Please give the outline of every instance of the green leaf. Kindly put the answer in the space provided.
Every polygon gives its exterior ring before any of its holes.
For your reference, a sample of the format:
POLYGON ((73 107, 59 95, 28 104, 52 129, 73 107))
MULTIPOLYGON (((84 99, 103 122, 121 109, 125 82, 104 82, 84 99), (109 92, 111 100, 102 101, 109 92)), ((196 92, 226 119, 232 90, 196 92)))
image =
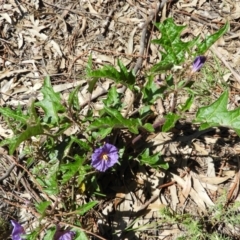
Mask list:
POLYGON ((37 125, 32 126, 28 126, 26 130, 17 136, 13 137, 10 142, 9 147, 9 151, 11 155, 12 155, 18 146, 24 141, 29 139, 30 137, 40 135, 44 133, 44 132, 42 127, 39 122, 37 125))
POLYGON ((56 231, 56 227, 51 227, 53 228, 48 229, 43 239, 44 240, 50 240, 54 239, 54 236, 56 231))
POLYGON ((90 54, 88 60, 86 68, 86 75, 89 75, 92 71, 92 54, 90 54))
POLYGON ((195 122, 198 122, 202 123, 200 129, 205 129, 210 127, 221 126, 232 128, 236 131, 236 132, 240 137, 240 108, 238 108, 234 110, 229 111, 227 110, 228 96, 228 91, 225 91, 219 98, 218 100, 211 104, 211 105, 200 108, 197 113, 195 122))
POLYGON ((38 212, 42 215, 44 215, 46 210, 51 204, 51 202, 49 201, 42 201, 44 202, 36 203, 35 205, 37 212, 38 212))
POLYGON ((101 128, 111 128, 111 129, 115 127, 116 128, 121 128, 122 126, 122 125, 117 119, 113 119, 108 116, 104 117, 98 118, 92 122, 90 126, 89 126, 87 131, 92 130, 98 129, 101 128))
POLYGON ((59 119, 58 113, 60 112, 64 112, 65 110, 64 106, 62 105, 60 95, 59 93, 55 93, 51 85, 50 78, 49 76, 44 79, 44 83, 43 87, 41 91, 43 94, 43 100, 37 103, 35 103, 35 105, 40 107, 44 110, 45 114, 44 121, 48 123, 54 124, 58 123, 59 119))
POLYGON ((7 108, 0 108, 0 112, 3 116, 11 119, 18 122, 21 122, 22 124, 26 124, 29 117, 30 116, 25 115, 21 110, 19 112, 19 109, 15 110, 10 110, 12 109, 5 107, 7 108))
POLYGON ((157 72, 169 70, 174 66, 172 65, 179 65, 185 61, 185 57, 187 52, 189 53, 191 52, 191 48, 199 41, 199 37, 198 37, 191 41, 185 42, 183 42, 180 38, 182 31, 187 27, 185 26, 177 26, 174 22, 172 18, 168 18, 162 23, 155 23, 155 25, 159 30, 161 33, 161 37, 162 38, 153 40, 152 42, 161 46, 164 50, 161 51, 162 56, 162 60, 158 63, 152 67, 151 72, 157 72))
POLYGON ((76 232, 76 236, 75 236, 74 240, 89 240, 89 239, 84 231, 82 231, 78 229, 72 229, 72 231, 76 232))
POLYGON ((191 106, 194 100, 194 95, 191 95, 186 101, 186 102, 178 107, 180 111, 184 112, 190 109, 191 106))
POLYGON ((33 135, 34 136, 40 135, 44 133, 44 131, 41 125, 34 106, 34 102, 32 102, 32 103, 28 109, 29 117, 28 115, 27 123, 26 121, 27 126, 26 130, 21 133, 22 134, 16 135, 9 141, 9 148, 10 154, 14 154, 13 153, 20 144, 26 140, 30 139, 33 135))
POLYGON ((59 169, 62 173, 62 184, 65 184, 67 182, 81 170, 79 169, 82 169, 81 174, 84 175, 85 175, 84 172, 85 172, 83 167, 82 166, 83 163, 85 159, 86 158, 78 156, 77 158, 75 155, 75 160, 74 162, 70 162, 66 164, 61 164, 59 168, 59 169))
POLYGON ((148 116, 153 113, 153 112, 150 107, 149 105, 145 105, 143 106, 139 109, 139 113, 141 118, 142 119, 146 118, 148 116))
POLYGON ((154 127, 151 125, 153 124, 147 123, 142 126, 142 127, 147 130, 147 131, 152 133, 153 132, 155 131, 154 127))
POLYGON ((169 113, 164 117, 166 120, 162 128, 162 131, 165 132, 166 132, 175 126, 175 122, 176 123, 179 118, 180 120, 180 116, 173 113, 169 113))
POLYGON ((50 162, 48 168, 47 175, 43 176, 36 176, 36 178, 41 186, 44 188, 43 191, 51 195, 55 195, 59 194, 59 191, 57 179, 57 175, 59 167, 59 162, 57 159, 56 162, 51 165, 50 166, 50 162))
POLYGON ((154 79, 153 76, 150 76, 147 81, 146 85, 144 86, 142 90, 143 96, 143 102, 147 104, 153 104, 156 100, 162 96, 167 87, 165 86, 163 86, 159 87, 155 81, 154 83, 154 79))
POLYGON ((69 106, 73 108, 74 110, 79 111, 80 111, 80 107, 78 95, 79 90, 81 86, 80 85, 76 87, 69 95, 68 102, 69 106))
POLYGON ((194 55, 196 56, 204 54, 215 42, 229 30, 229 22, 225 22, 227 23, 220 29, 215 33, 211 35, 206 37, 205 40, 196 44, 198 48, 197 51, 198 52, 194 55))
POLYGON ((145 164, 150 166, 154 168, 159 167, 164 169, 168 169, 169 168, 168 163, 165 162, 161 159, 160 154, 161 153, 158 153, 151 155, 150 154, 149 148, 146 148, 141 154, 139 157, 139 160, 141 164, 145 164))
POLYGON ((130 132, 135 133, 133 134, 138 134, 138 128, 142 125, 140 119, 128 119, 124 118, 118 110, 109 108, 105 106, 104 109, 104 111, 110 116, 99 118, 92 122, 88 129, 91 130, 99 128, 128 128, 130 132))
POLYGON ((107 99, 103 100, 104 105, 107 107, 116 107, 118 108, 121 102, 119 96, 119 92, 118 94, 117 89, 114 85, 113 87, 111 87, 107 95, 107 99))
POLYGON ((25 237, 22 239, 26 240, 24 239, 29 240, 34 240, 38 239, 39 234, 40 230, 39 228, 35 229, 33 230, 35 231, 30 231, 32 232, 26 235, 22 235, 22 237, 25 237))
POLYGON ((120 83, 125 85, 132 90, 135 83, 135 76, 133 72, 134 71, 128 71, 126 67, 122 64, 120 60, 118 60, 118 65, 120 69, 120 71, 119 71, 112 66, 108 65, 103 66, 103 68, 97 70, 87 71, 87 77, 92 78, 93 78, 92 83, 91 82, 92 86, 96 80, 96 79, 101 78, 108 78, 116 82, 116 83, 120 83))
POLYGON ((92 77, 91 75, 93 70, 92 69, 92 54, 90 54, 86 68, 86 76, 92 78, 92 80, 89 80, 88 83, 88 90, 91 94, 92 93, 96 84, 96 81, 97 83, 99 77, 92 77))
POLYGON ((72 136, 71 137, 72 141, 73 141, 78 144, 81 149, 85 151, 90 151, 91 149, 91 148, 88 143, 87 141, 84 141, 76 137, 72 136))
POLYGON ((97 201, 94 201, 90 202, 79 207, 75 210, 76 213, 82 215, 83 215, 95 206, 98 202, 97 201))
MULTIPOLYGON (((111 126, 113 127, 100 128, 99 127, 97 132, 93 132, 92 135, 93 138, 98 140, 99 141, 105 138, 111 133, 112 129, 115 125, 111 126)), ((99 125, 102 126, 102 124, 99 125)))

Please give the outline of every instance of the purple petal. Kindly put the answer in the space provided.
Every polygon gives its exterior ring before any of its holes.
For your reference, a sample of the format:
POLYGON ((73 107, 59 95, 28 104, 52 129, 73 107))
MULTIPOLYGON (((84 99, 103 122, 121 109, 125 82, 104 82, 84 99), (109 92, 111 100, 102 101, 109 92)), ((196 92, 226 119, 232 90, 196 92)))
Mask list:
POLYGON ((16 221, 15 220, 11 220, 11 224, 13 225, 12 236, 12 240, 22 240, 25 238, 21 237, 21 235, 25 234, 25 231, 21 224, 20 224, 16 221))
POLYGON ((66 231, 57 239, 60 240, 72 240, 75 236, 75 232, 71 231, 66 231))
POLYGON ((109 168, 113 166, 118 160, 118 150, 114 145, 107 143, 106 144, 99 148, 95 150, 93 154, 92 155, 92 161, 91 165, 96 169, 102 172, 104 172, 109 168), (107 160, 105 159, 103 159, 103 155, 107 155, 107 160))
POLYGON ((194 61, 192 67, 192 71, 195 72, 196 72, 202 67, 206 60, 206 57, 204 56, 197 56, 194 61))
POLYGON ((68 230, 62 231, 61 230, 59 225, 56 226, 56 231, 54 236, 54 240, 72 240, 75 236, 75 232, 73 231, 68 230))

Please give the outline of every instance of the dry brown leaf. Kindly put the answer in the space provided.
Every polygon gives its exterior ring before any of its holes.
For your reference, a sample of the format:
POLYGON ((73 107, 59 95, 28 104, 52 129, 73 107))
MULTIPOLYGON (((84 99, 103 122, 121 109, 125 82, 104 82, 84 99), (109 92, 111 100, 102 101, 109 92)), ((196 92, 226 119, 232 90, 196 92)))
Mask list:
POLYGON ((127 89, 125 93, 125 95, 123 101, 123 105, 124 107, 122 111, 121 112, 122 115, 126 117, 129 114, 133 107, 134 97, 134 96, 133 92, 129 89, 127 89))
POLYGON ((185 178, 185 183, 182 187, 182 189, 180 199, 180 206, 183 206, 190 193, 192 187, 191 180, 191 175, 189 174, 187 174, 185 178))
POLYGON ((201 146, 196 142, 192 142, 193 145, 196 151, 200 153, 200 154, 204 156, 204 155, 208 155, 208 151, 204 150, 206 149, 201 146))
POLYGON ((102 18, 95 9, 94 9, 89 0, 88 1, 88 5, 87 3, 90 13, 93 14, 98 18, 102 19, 102 18))
POLYGON ((129 37, 127 45, 127 48, 126 53, 128 54, 132 54, 133 52, 133 39, 137 28, 135 27, 130 34, 129 37))
MULTIPOLYGON (((201 210, 201 211, 206 212, 206 209, 204 201, 202 200, 196 191, 192 188, 191 187, 190 194, 190 195, 192 199, 197 205, 201 210)), ((172 180, 177 182, 183 189, 185 185, 186 184, 184 180, 178 176, 172 173, 170 174, 173 176, 172 180)))
POLYGON ((208 195, 202 184, 199 180, 199 179, 195 177, 197 175, 192 172, 191 173, 193 181, 193 187, 195 190, 206 204, 208 206, 214 206, 214 204, 208 195))
POLYGON ((234 8, 234 12, 230 14, 230 19, 235 20, 240 18, 240 5, 239 1, 237 1, 233 4, 235 5, 234 8))
POLYGON ((175 236, 176 237, 180 235, 181 234, 181 230, 179 229, 177 225, 175 226, 173 226, 172 229, 165 230, 162 232, 161 232, 160 236, 157 237, 160 239, 164 239, 162 240, 167 239, 169 239, 166 237, 170 236, 172 239, 172 236, 175 236))
POLYGON ((97 54, 99 55, 93 55, 92 58, 93 60, 94 58, 97 63, 105 63, 107 62, 112 64, 113 66, 115 62, 115 60, 112 56, 108 56, 103 54, 97 54))
POLYGON ((113 205, 115 210, 116 208, 117 210, 118 205, 122 203, 124 201, 125 197, 126 194, 124 193, 117 193, 115 197, 113 205))
POLYGON ((199 176, 199 180, 202 182, 216 185, 220 184, 226 181, 232 177, 227 176, 225 177, 211 177, 199 176))
POLYGON ((190 2, 185 4, 181 4, 181 7, 184 8, 191 7, 195 8, 197 6, 198 0, 194 0, 190 1, 190 2))
POLYGON ((215 167, 213 159, 210 157, 206 157, 205 160, 207 163, 208 165, 207 174, 205 174, 209 177, 215 177, 216 175, 215 171, 215 167))
POLYGON ((68 89, 74 88, 87 82, 85 81, 87 80, 78 80, 80 81, 75 81, 72 83, 67 83, 56 85, 53 86, 53 90, 56 92, 61 92, 68 89))
POLYGON ((23 45, 24 41, 22 33, 20 32, 18 35, 18 48, 21 49, 23 45))
POLYGON ((207 0, 199 0, 198 6, 201 7, 206 1, 207 0))
POLYGON ((1 125, 0 123, 0 136, 7 139, 10 138, 12 138, 14 134, 12 130, 10 129, 4 129, 1 125))
POLYGON ((240 169, 235 175, 235 176, 230 186, 227 197, 228 201, 232 201, 236 199, 239 194, 240 177, 240 169))
POLYGON ((12 70, 12 71, 8 69, 7 69, 1 72, 0 73, 0 79, 2 79, 10 77, 13 75, 23 73, 31 71, 27 69, 12 70))
POLYGON ((179 200, 177 194, 177 190, 176 185, 171 185, 171 186, 167 188, 170 190, 171 199, 170 206, 171 204, 171 209, 173 209, 175 211, 177 207, 177 205, 179 202, 179 200))
POLYGON ((146 208, 149 210, 154 211, 158 211, 162 209, 166 208, 166 205, 162 204, 159 200, 158 198, 154 203, 148 204, 150 205, 146 208))
POLYGON ((12 24, 12 20, 8 13, 0 13, 0 17, 1 15, 0 20, 1 22, 4 18, 8 23, 12 24))

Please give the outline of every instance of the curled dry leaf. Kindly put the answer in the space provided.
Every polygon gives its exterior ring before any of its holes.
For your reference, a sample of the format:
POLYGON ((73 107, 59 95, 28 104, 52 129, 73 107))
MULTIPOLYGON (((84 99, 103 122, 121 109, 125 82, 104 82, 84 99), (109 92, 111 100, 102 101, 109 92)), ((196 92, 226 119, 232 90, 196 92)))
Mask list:
POLYGON ((133 39, 137 28, 135 27, 130 34, 129 37, 127 45, 127 49, 126 53, 128 54, 132 54, 133 52, 133 39))
POLYGON ((12 71, 7 69, 1 72, 0 73, 0 79, 2 79, 10 77, 16 74, 25 73, 31 71, 27 69, 12 70, 12 71))
POLYGON ((177 205, 179 202, 178 196, 177 193, 177 189, 175 185, 171 185, 170 187, 169 185, 169 188, 171 196, 171 200, 170 204, 172 209, 175 210, 176 210, 177 206, 177 205))
POLYGON ((200 181, 201 181, 205 183, 208 183, 216 185, 223 183, 232 177, 227 176, 225 177, 207 177, 203 176, 202 178, 201 176, 199 177, 200 181))
POLYGON ((191 180, 191 175, 189 174, 187 174, 185 178, 185 184, 181 187, 183 187, 181 192, 180 201, 180 206, 183 206, 189 195, 192 187, 191 180))
POLYGON ((195 178, 196 173, 195 175, 193 172, 191 173, 193 182, 193 187, 195 190, 199 195, 208 207, 209 206, 214 206, 214 205, 213 201, 210 198, 205 189, 203 186, 203 185, 198 178, 195 178))
MULTIPOLYGON (((197 205, 201 211, 206 212, 206 207, 204 202, 200 197, 198 193, 192 188, 191 187, 190 193, 189 193, 192 199, 197 205)), ((186 182, 180 177, 172 173, 170 174, 173 176, 172 180, 177 182, 182 188, 185 186, 186 182)))

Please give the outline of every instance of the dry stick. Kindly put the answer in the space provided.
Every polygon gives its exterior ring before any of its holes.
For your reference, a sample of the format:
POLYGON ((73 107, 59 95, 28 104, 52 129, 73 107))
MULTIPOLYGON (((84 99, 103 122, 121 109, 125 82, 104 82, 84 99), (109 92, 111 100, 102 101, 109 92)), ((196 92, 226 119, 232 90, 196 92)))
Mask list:
POLYGON ((16 165, 17 164, 13 163, 6 172, 5 174, 0 177, 0 182, 1 182, 9 176, 16 165))
POLYGON ((140 54, 131 54, 118 52, 110 50, 103 50, 95 48, 90 48, 90 50, 102 53, 108 53, 116 56, 120 56, 133 57, 143 57, 144 59, 148 57, 145 56, 141 56, 140 54))
POLYGON ((108 13, 108 17, 107 17, 105 22, 102 27, 103 29, 104 30, 100 33, 103 35, 105 35, 108 27, 110 23, 110 21, 112 18, 112 16, 115 10, 115 6, 114 9, 113 9, 108 13))
MULTIPOLYGON (((148 25, 154 18, 158 13, 164 6, 165 4, 168 0, 163 0, 161 4, 158 3, 156 8, 155 11, 151 12, 151 13, 146 22, 143 29, 140 41, 140 57, 139 57, 135 66, 133 70, 136 75, 137 72, 141 67, 143 60, 143 56, 145 48, 145 40, 147 31, 147 27, 148 25)), ((161 119, 154 124, 153 123, 153 127, 156 128, 164 124, 165 120, 166 119, 161 119)), ((142 138, 143 136, 144 135, 140 134, 132 140, 132 144, 134 144, 142 138)))
POLYGON ((76 57, 71 64, 69 68, 68 72, 69 76, 72 69, 74 64, 78 59, 87 54, 88 54, 89 50, 87 50, 85 51, 76 57))
POLYGON ((28 174, 30 178, 32 178, 33 181, 40 190, 45 197, 46 197, 45 199, 49 200, 47 201, 51 201, 51 200, 46 193, 45 195, 41 185, 37 182, 33 176, 24 166, 20 164, 12 157, 11 156, 12 160, 16 163, 14 164, 18 166, 21 168, 28 174))
POLYGON ((142 66, 143 58, 146 42, 146 37, 147 29, 148 25, 154 18, 163 7, 168 0, 163 0, 161 4, 159 2, 156 6, 155 11, 152 11, 150 14, 150 15, 146 21, 143 28, 140 41, 140 53, 139 51, 140 56, 137 61, 135 66, 133 70, 135 74, 136 74, 141 67, 142 66))
POLYGON ((14 206, 21 209, 23 208, 29 211, 38 219, 40 219, 41 215, 42 214, 40 214, 34 210, 32 210, 34 209, 28 206, 21 205, 17 203, 14 203, 8 200, 9 199, 4 199, 3 201, 12 206, 14 206))

